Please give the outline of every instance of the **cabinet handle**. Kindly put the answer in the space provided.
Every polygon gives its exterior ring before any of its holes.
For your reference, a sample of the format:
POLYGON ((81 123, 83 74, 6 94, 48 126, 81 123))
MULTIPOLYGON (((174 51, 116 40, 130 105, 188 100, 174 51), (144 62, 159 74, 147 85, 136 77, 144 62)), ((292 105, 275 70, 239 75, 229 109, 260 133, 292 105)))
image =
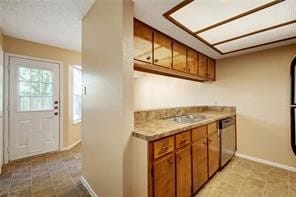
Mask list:
POLYGON ((181 145, 186 143, 187 140, 184 138, 180 141, 179 145, 180 144, 181 145))
POLYGON ((166 145, 168 146, 162 146, 159 152, 159 154, 166 152, 167 152, 167 151, 170 146, 171 145, 166 145))
POLYGON ((207 142, 203 142, 204 145, 207 146, 207 142))
POLYGON ((190 72, 190 68, 188 68, 188 72, 190 72))
POLYGON ((158 61, 158 59, 155 59, 154 62, 157 63, 158 61))
POLYGON ((175 164, 174 163, 171 159, 169 161, 168 159, 168 164, 171 165, 175 164))
POLYGON ((151 58, 152 57, 148 56, 147 55, 146 60, 150 60, 151 58))
POLYGON ((181 160, 183 158, 181 156, 177 156, 177 160, 181 160))
POLYGON ((213 141, 209 139, 208 140, 210 144, 211 142, 213 141))

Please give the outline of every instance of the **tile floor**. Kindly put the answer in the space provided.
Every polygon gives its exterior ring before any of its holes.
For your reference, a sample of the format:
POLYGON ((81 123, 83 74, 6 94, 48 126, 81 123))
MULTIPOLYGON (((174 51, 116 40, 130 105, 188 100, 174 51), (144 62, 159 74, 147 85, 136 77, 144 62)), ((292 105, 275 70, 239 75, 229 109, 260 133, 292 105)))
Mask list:
POLYGON ((195 197, 296 197, 296 172, 291 172, 277 168, 247 160, 239 158, 234 158, 224 169, 216 174, 208 183, 195 197))
MULTIPOLYGON (((80 150, 80 144, 71 150, 62 152, 52 153, 11 163, 11 164, 4 166, 2 175, 0 175, 0 197, 5 196, 38 196, 42 197, 51 196, 76 197, 83 196, 90 196, 80 182, 79 179, 81 173, 80 150)), ((283 197, 296 197, 296 172, 291 172, 239 158, 234 158, 222 171, 217 173, 195 197, 283 197)))
POLYGON ((53 196, 74 197, 85 196, 90 196, 82 185, 79 180, 81 173, 81 162, 80 145, 78 145, 69 151, 51 153, 44 155, 22 160, 3 166, 3 173, 0 177, 0 197, 5 196, 38 196, 42 197, 53 196))

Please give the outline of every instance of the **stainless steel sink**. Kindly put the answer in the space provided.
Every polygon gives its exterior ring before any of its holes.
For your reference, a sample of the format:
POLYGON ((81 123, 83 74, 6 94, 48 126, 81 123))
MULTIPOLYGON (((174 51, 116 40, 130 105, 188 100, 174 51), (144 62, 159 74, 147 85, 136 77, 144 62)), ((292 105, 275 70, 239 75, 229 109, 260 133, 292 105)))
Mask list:
POLYGON ((201 115, 187 115, 185 116, 177 116, 169 118, 166 120, 173 121, 179 123, 193 123, 201 121, 209 118, 209 117, 201 115))

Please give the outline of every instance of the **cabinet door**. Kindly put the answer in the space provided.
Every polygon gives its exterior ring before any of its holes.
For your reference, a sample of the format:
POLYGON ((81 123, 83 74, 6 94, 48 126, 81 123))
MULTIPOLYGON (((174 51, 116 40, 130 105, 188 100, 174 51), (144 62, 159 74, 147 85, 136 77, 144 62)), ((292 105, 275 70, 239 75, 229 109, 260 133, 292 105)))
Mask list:
POLYGON ((177 197, 190 197, 191 195, 191 153, 190 146, 187 146, 187 147, 180 151, 176 153, 176 173, 177 191, 177 197))
POLYGON ((157 65, 169 68, 172 68, 172 40, 166 36, 158 32, 154 32, 154 64, 157 65))
POLYGON ((137 21, 134 21, 134 59, 145 62, 150 63, 152 63, 152 43, 153 31, 147 26, 137 21))
POLYGON ((175 41, 173 43, 173 67, 174 69, 179 71, 186 72, 186 47, 182 44, 175 41))
POLYGON ((154 168, 153 166, 154 174, 154 179, 153 183, 154 187, 154 197, 174 197, 175 195, 175 159, 174 154, 169 155, 169 156, 162 158, 158 161, 154 163, 154 168))
POLYGON ((208 147, 209 151, 208 155, 209 159, 209 177, 211 177, 218 169, 219 168, 220 152, 219 139, 217 131, 216 133, 212 134, 209 136, 208 137, 208 147))
POLYGON ((193 74, 198 74, 198 56, 197 52, 191 49, 187 49, 187 72, 193 74))
POLYGON ((192 172, 193 180, 193 192, 195 192, 199 189, 200 189, 203 184, 205 184, 208 179, 208 157, 207 142, 207 138, 205 137, 203 138, 202 138, 193 142, 192 147, 192 164, 193 174, 192 172))
POLYGON ((199 54, 199 72, 198 74, 203 77, 207 77, 207 57, 205 55, 201 54, 199 54))
POLYGON ((209 78, 214 80, 215 78, 215 60, 214 60, 210 58, 208 58, 208 76, 209 78))

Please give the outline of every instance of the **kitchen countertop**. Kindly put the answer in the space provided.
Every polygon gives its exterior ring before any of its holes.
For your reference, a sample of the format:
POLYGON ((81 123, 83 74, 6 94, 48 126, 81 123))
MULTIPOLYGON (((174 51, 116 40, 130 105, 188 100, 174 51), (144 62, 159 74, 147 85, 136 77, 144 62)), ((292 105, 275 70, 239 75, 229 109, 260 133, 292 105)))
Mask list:
POLYGON ((146 120, 140 121, 136 121, 135 124, 135 129, 133 133, 133 136, 149 141, 153 141, 164 137, 176 134, 180 132, 188 130, 219 120, 236 115, 237 114, 233 111, 234 112, 216 111, 205 111, 196 113, 192 114, 194 115, 200 115, 207 116, 208 118, 204 120, 198 122, 192 123, 178 123, 171 120, 161 119, 146 120))

